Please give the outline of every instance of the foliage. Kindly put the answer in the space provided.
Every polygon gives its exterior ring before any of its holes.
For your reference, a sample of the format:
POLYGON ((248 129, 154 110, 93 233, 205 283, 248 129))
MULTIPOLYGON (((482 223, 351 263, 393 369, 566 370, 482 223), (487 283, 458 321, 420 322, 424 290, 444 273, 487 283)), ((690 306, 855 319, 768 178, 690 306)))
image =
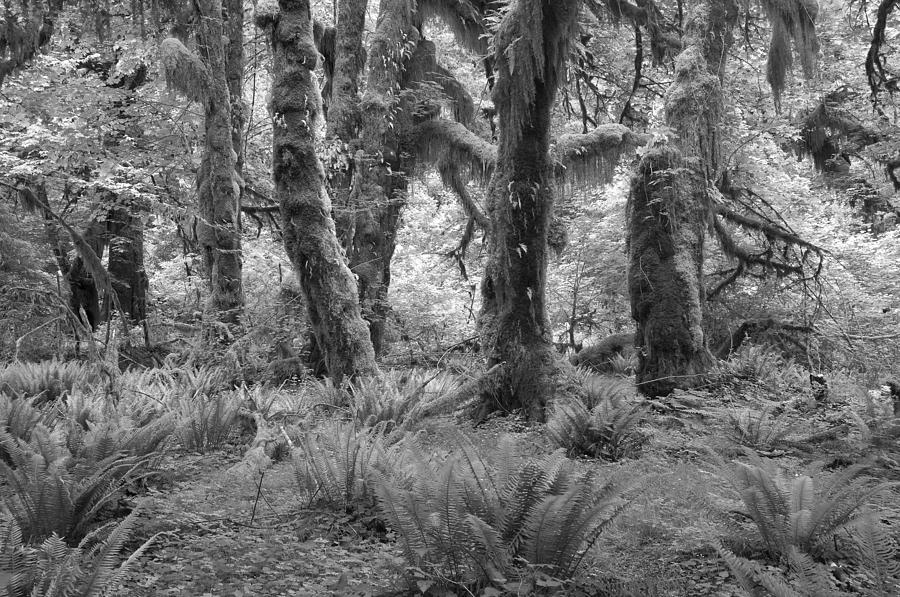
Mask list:
POLYGON ((118 590, 123 577, 150 546, 155 537, 147 540, 120 562, 125 545, 131 538, 137 517, 131 515, 118 523, 109 523, 98 528, 87 535, 75 546, 68 545, 58 535, 52 535, 36 546, 28 544, 15 520, 0 522, 0 579, 9 574, 4 586, 0 586, 9 597, 29 596, 34 597, 90 597, 113 594, 118 590))
POLYGON ((405 430, 415 423, 419 417, 423 407, 441 398, 458 388, 459 383, 455 376, 446 372, 425 370, 395 371, 385 372, 381 378, 360 379, 351 385, 352 407, 353 419, 360 425, 371 427, 382 424, 381 428, 388 433, 401 426, 405 430))
POLYGON ((147 458, 116 453, 93 460, 88 458, 74 458, 61 444, 61 438, 40 426, 35 429, 30 445, 0 432, 0 441, 9 456, 10 464, 0 461, 0 471, 6 482, 0 491, 26 542, 31 543, 42 541, 55 533, 72 545, 76 545, 89 533, 105 508, 114 504, 125 487, 140 477, 148 462, 147 458))
POLYGON ((561 399, 554 404, 546 426, 547 433, 555 445, 565 449, 569 456, 584 455, 613 461, 636 456, 646 438, 636 429, 647 413, 647 406, 629 401, 634 392, 619 379, 588 376, 584 389, 584 397, 561 399))
POLYGON ((197 391, 191 396, 182 396, 175 405, 177 420, 175 433, 180 439, 185 449, 202 453, 221 447, 229 438, 238 419, 240 404, 238 399, 233 393, 219 392, 211 395, 197 391))
POLYGON ((759 450, 770 450, 779 444, 791 431, 792 427, 787 421, 786 413, 772 417, 775 406, 769 405, 756 412, 750 409, 739 411, 732 411, 728 413, 729 432, 732 438, 737 444, 759 450))
POLYGON ((867 469, 862 465, 853 465, 830 476, 823 472, 821 464, 812 465, 806 473, 789 480, 783 478, 771 463, 748 451, 751 464, 735 463, 733 471, 733 481, 743 503, 745 512, 755 523, 770 555, 784 559, 789 557, 792 547, 817 558, 826 554, 836 533, 859 522, 864 514, 863 506, 886 488, 887 484, 875 484, 860 475, 867 469))
POLYGON ((780 355, 769 347, 762 345, 745 345, 731 355, 727 361, 720 362, 718 366, 718 373, 720 381, 724 382, 730 379, 743 380, 759 383, 773 390, 783 390, 800 385, 804 378, 799 367, 792 362, 786 360, 780 355))
POLYGON ((537 566, 555 578, 568 578, 574 574, 589 550, 625 506, 620 487, 608 483, 597 488, 590 474, 576 474, 560 451, 517 464, 514 443, 506 441, 501 445, 496 468, 489 466, 471 445, 461 444, 445 462, 427 461, 416 454, 408 454, 408 468, 399 475, 381 474, 377 486, 380 511, 398 535, 411 578, 426 579, 426 585, 472 592, 487 586, 501 587, 523 576, 528 566, 537 566))
POLYGON ((97 373, 93 367, 78 361, 63 361, 54 359, 36 363, 20 362, 9 364, 0 369, 0 391, 16 397, 37 398, 39 403, 54 402, 63 398, 77 388, 84 388, 96 382, 97 373))
POLYGON ((348 512, 366 509, 375 503, 371 476, 375 467, 386 464, 384 460, 388 453, 384 446, 381 431, 382 425, 359 431, 353 424, 339 421, 330 421, 312 431, 308 431, 300 437, 299 446, 293 450, 292 458, 295 474, 299 484, 305 491, 309 503, 321 502, 348 512))
POLYGON ((834 589, 827 568, 816 563, 807 555, 794 546, 790 547, 786 555, 792 575, 788 577, 764 568, 760 564, 734 554, 720 545, 718 549, 720 557, 724 560, 742 588, 751 595, 761 595, 763 590, 775 597, 836 597, 843 594, 834 589))
POLYGON ((869 513, 862 516, 859 522, 849 529, 854 542, 853 547, 853 558, 862 568, 874 587, 869 593, 875 597, 885 597, 896 594, 900 586, 900 551, 895 538, 890 535, 874 514, 869 513))

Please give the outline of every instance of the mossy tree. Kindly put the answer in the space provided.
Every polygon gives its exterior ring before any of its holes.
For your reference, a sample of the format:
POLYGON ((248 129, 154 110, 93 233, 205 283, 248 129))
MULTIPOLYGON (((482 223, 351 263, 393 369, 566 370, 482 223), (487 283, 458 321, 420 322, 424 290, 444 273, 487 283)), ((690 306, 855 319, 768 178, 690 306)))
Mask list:
POLYGON ((336 381, 377 373, 375 357, 366 324, 361 315, 354 278, 345 261, 331 215, 331 202, 325 186, 324 170, 315 152, 316 127, 321 115, 321 99, 314 72, 318 58, 308 0, 269 0, 257 6, 257 23, 269 33, 273 50, 273 83, 271 108, 274 126, 273 169, 277 195, 281 208, 285 248, 298 275, 306 300, 311 324, 318 346, 323 350, 328 373, 336 381))
MULTIPOLYGON (((704 300, 755 267, 781 275, 805 276, 808 262, 820 258, 814 277, 821 267, 821 250, 796 236, 783 225, 756 216, 746 217, 727 203, 741 192, 732 186, 721 159, 722 124, 725 102, 722 88, 734 26, 739 16, 738 2, 702 0, 688 16, 684 46, 676 60, 675 77, 665 99, 665 123, 672 131, 672 138, 657 143, 642 158, 632 179, 627 212, 628 281, 632 312, 637 326, 635 342, 639 350, 638 385, 643 394, 659 397, 677 388, 691 388, 705 382, 704 376, 714 360, 706 346, 703 323, 704 300), (711 230, 726 254, 738 263, 711 293, 704 286, 703 266, 707 230, 711 230), (762 236, 761 250, 748 249, 736 241, 729 226, 739 227, 762 236), (787 255, 797 248, 796 258, 787 255)), ((767 69, 777 105, 792 58, 792 40, 807 74, 811 73, 817 48, 814 29, 816 3, 810 0, 767 0, 762 4, 774 26, 767 69)))
POLYGON ((498 381, 490 385, 491 399, 502 409, 524 408, 531 420, 543 420, 545 402, 553 396, 561 363, 551 341, 545 299, 548 236, 554 200, 554 165, 549 154, 551 114, 568 51, 568 45, 576 29, 581 0, 548 1, 537 2, 514 2, 505 14, 495 39, 495 80, 493 98, 499 120, 499 134, 496 168, 488 190, 488 214, 492 225, 488 238, 488 260, 482 285, 482 309, 479 319, 481 333, 488 347, 489 365, 503 364, 498 381))
POLYGON ((238 224, 240 186, 235 168, 237 161, 233 138, 232 103, 229 88, 222 6, 221 0, 197 0, 198 18, 197 35, 199 56, 191 52, 178 39, 170 38, 162 42, 163 62, 169 84, 193 100, 203 104, 205 121, 205 150, 197 178, 199 209, 197 236, 210 290, 207 308, 209 319, 228 324, 236 323, 243 305, 241 242, 238 224))

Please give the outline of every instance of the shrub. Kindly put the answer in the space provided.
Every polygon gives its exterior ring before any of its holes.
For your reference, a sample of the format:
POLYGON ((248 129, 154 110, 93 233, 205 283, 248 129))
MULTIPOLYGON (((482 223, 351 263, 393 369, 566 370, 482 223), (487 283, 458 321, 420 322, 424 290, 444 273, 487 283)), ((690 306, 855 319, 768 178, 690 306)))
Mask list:
POLYGON ((585 402, 577 398, 562 399, 554 403, 546 428, 550 439, 570 456, 585 455, 612 461, 636 455, 646 438, 636 429, 648 410, 644 405, 629 402, 626 396, 630 388, 618 380, 597 380, 586 388, 585 402))
POLYGON ((486 587, 521 587, 517 581, 537 569, 559 579, 573 576, 590 548, 625 506, 620 489, 610 484, 596 487, 590 474, 575 474, 561 451, 517 465, 513 442, 505 441, 501 446, 498 467, 487 466, 471 445, 460 445, 455 454, 442 463, 425 461, 416 454, 409 455, 410 468, 400 475, 380 474, 377 486, 379 507, 384 517, 397 533, 407 563, 410 579, 446 589, 463 589, 471 595, 486 587))

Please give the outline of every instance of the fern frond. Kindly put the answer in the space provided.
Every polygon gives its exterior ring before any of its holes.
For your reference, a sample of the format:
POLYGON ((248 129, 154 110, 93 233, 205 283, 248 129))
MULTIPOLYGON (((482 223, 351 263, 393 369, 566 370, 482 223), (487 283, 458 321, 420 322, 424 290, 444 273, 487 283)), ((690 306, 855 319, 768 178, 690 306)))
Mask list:
POLYGON ((900 551, 896 542, 879 522, 875 516, 868 512, 864 512, 850 531, 853 541, 854 559, 873 583, 874 589, 873 594, 879 597, 887 597, 897 594, 900 587, 900 551))
POLYGON ((719 544, 717 550, 720 556, 724 560, 742 588, 751 595, 758 596, 763 588, 775 597, 813 597, 808 595, 803 595, 791 587, 784 579, 773 574, 756 563, 736 555, 719 544))

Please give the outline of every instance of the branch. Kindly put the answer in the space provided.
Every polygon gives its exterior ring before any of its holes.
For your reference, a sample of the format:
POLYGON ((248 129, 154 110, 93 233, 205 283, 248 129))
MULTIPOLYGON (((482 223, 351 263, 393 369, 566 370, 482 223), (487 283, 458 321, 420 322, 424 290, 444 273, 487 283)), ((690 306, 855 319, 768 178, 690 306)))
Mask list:
POLYGON ((732 222, 746 229, 754 230, 762 233, 768 238, 772 238, 779 240, 788 244, 803 247, 812 250, 821 255, 827 252, 822 248, 801 238, 795 234, 771 223, 758 220, 739 214, 721 205, 717 205, 713 208, 715 213, 732 222))
POLYGON ((877 12, 876 23, 873 29, 873 38, 866 56, 865 67, 867 78, 871 92, 871 97, 873 104, 877 105, 879 92, 885 89, 890 95, 898 90, 898 77, 889 72, 885 65, 885 58, 881 50, 885 43, 885 32, 887 19, 892 10, 898 6, 898 0, 881 0, 877 12))
POLYGON ((599 126, 588 134, 569 134, 560 136, 552 152, 557 162, 556 177, 571 185, 586 185, 609 182, 614 174, 615 167, 625 152, 649 143, 650 135, 635 133, 622 124, 608 124, 599 126))
POLYGON ((437 118, 420 123, 416 128, 414 150, 420 160, 430 164, 451 163, 468 170, 469 176, 484 183, 488 182, 495 166, 497 150, 495 146, 479 137, 460 123, 445 119, 437 118))

